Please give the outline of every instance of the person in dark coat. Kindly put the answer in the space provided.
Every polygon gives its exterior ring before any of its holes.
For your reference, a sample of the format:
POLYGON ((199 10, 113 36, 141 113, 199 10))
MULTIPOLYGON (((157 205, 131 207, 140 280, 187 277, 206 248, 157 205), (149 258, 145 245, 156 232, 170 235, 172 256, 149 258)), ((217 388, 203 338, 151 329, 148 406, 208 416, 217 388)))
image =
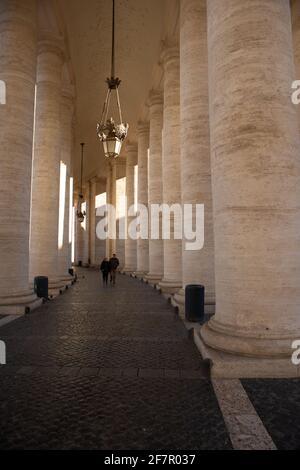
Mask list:
POLYGON ((115 254, 113 254, 109 261, 110 271, 110 282, 114 284, 112 285, 115 285, 116 279, 116 272, 118 268, 119 264, 119 261, 115 254))
POLYGON ((107 285, 108 281, 108 278, 110 270, 110 264, 107 258, 105 257, 102 262, 100 267, 101 273, 102 271, 103 282, 103 286, 107 285))

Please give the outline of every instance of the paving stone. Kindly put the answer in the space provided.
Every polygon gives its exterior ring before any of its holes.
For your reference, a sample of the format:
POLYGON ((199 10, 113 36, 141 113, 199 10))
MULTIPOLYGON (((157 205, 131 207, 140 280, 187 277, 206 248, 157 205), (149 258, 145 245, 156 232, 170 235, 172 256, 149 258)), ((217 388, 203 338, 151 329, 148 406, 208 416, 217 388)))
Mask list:
POLYGON ((210 381, 203 377, 203 361, 180 320, 174 316, 173 308, 151 287, 127 276, 118 276, 116 289, 102 289, 98 272, 84 270, 84 278, 65 293, 30 314, 0 328, 0 338, 6 341, 8 365, 0 367, 1 384, 0 391, 0 449, 134 449, 166 450, 171 449, 231 449, 231 443, 210 381))
POLYGON ((262 421, 265 427, 279 450, 300 450, 300 379, 248 379, 242 381, 243 386, 262 421))

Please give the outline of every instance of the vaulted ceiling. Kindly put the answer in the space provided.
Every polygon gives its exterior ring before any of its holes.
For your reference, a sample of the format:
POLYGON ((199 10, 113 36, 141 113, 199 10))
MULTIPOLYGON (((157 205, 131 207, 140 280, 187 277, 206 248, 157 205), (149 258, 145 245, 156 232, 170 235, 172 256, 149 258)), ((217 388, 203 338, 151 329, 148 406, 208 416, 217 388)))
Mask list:
MULTIPOLYGON (((74 166, 74 174, 78 174, 80 151, 80 142, 86 142, 86 152, 85 177, 105 174, 105 161, 102 150, 96 134, 96 124, 100 119, 106 91, 105 78, 110 75, 111 40, 112 0, 59 0, 59 4, 68 34, 70 53, 75 77, 77 94, 76 101, 76 150, 74 166)), ((171 4, 175 5, 176 0, 116 0, 116 75, 120 77, 122 81, 120 92, 124 118, 130 125, 129 140, 136 140, 136 128, 137 120, 143 115, 143 105, 154 80, 155 66, 158 62, 160 53, 161 41, 164 35, 165 9, 171 4)))

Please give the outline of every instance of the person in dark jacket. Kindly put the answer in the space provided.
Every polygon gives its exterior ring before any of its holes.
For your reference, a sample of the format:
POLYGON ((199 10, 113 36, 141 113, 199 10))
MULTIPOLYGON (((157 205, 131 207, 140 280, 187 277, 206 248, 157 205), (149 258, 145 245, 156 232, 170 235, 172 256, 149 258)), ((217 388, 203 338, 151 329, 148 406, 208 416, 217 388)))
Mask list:
POLYGON ((116 272, 119 265, 119 261, 115 254, 113 254, 109 261, 110 271, 110 282, 114 284, 112 285, 115 285, 116 279, 116 272))
POLYGON ((110 263, 107 258, 104 258, 101 264, 100 269, 102 273, 103 279, 103 286, 107 285, 108 281, 108 277, 110 270, 110 263))

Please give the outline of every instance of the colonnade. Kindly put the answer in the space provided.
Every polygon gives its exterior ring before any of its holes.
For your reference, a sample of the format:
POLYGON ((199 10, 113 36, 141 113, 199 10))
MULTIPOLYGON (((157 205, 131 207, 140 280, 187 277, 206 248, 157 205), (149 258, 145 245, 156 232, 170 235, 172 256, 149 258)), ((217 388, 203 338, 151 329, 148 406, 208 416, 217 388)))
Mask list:
MULTIPOLYGON (((184 314, 185 285, 197 283, 205 285, 205 311, 215 314, 204 326, 195 330, 195 341, 204 356, 212 361, 212 374, 216 376, 251 377, 296 376, 299 370, 291 362, 292 342, 300 338, 300 206, 299 111, 291 99, 292 85, 299 67, 299 10, 297 3, 284 0, 251 0, 245 9, 241 0, 180 0, 178 36, 166 37, 161 55, 162 83, 153 85, 147 98, 148 114, 137 125, 137 142, 132 141, 125 146, 127 208, 136 202, 150 208, 155 204, 204 205, 204 244, 202 249, 187 250, 188 237, 174 239, 174 217, 171 217, 171 239, 163 239, 161 230, 157 239, 125 239, 125 272, 133 274, 159 289, 184 314), (138 169, 137 201, 135 201, 135 165, 138 169)), ((60 34, 38 27, 38 0, 2 0, 0 6, 0 35, 5 47, 0 56, 0 79, 6 82, 6 104, 0 107, 0 260, 5 269, 0 269, 0 313, 22 314, 40 305, 33 288, 34 276, 44 275, 49 278, 50 294, 55 295, 70 282, 70 191, 74 145, 75 88, 68 72, 68 56, 64 39, 60 34)), ((97 179, 85 180, 84 197, 86 204, 85 231, 77 222, 76 251, 84 266, 97 264, 95 198, 97 194, 97 179)), ((116 205, 117 162, 108 162, 106 184, 107 202, 116 205)), ((113 236, 107 242, 106 253, 109 257, 116 249, 116 241, 113 236)), ((135 217, 132 213, 127 219, 127 227, 135 217)), ((116 220, 109 220, 110 228, 116 225, 116 220)))
MULTIPOLYGON (((298 111, 291 101, 291 86, 295 78, 295 65, 299 69, 297 46, 299 31, 292 31, 290 2, 285 1, 255 0, 245 9, 241 0, 181 0, 180 5, 180 36, 178 45, 166 42, 161 59, 164 72, 162 88, 150 91, 149 100, 149 133, 148 204, 158 203, 205 204, 204 245, 201 250, 185 250, 185 240, 149 240, 149 271, 143 278, 158 287, 184 313, 184 289, 187 284, 204 284, 206 291, 205 312, 216 314, 201 328, 195 330, 195 341, 204 356, 212 361, 212 375, 222 377, 252 377, 297 376, 298 370, 291 360, 293 341, 300 338, 300 184, 300 151, 298 111)), ((142 256, 142 243, 136 243, 137 259, 142 256)), ((144 141, 138 139, 138 152, 143 152, 144 141)), ((298 19, 293 26, 300 27, 298 19)))
POLYGON ((47 276, 49 280, 49 294, 54 296, 72 281, 67 271, 71 266, 69 231, 70 182, 73 145, 74 88, 71 80, 66 79, 67 57, 65 43, 61 35, 48 29, 44 30, 39 24, 39 9, 42 5, 36 0, 21 1, 2 0, 0 6, 0 26, 1 42, 0 65, 1 80, 6 83, 6 103, 0 107, 0 175, 1 185, 0 212, 1 216, 0 233, 0 258, 2 267, 0 277, 0 313, 23 314, 39 306, 42 301, 35 296, 33 283, 35 276, 47 276), (60 204, 60 180, 64 181, 63 199, 60 204), (60 176, 64 164, 64 179, 60 176), (61 232, 59 241, 59 224, 61 232))

